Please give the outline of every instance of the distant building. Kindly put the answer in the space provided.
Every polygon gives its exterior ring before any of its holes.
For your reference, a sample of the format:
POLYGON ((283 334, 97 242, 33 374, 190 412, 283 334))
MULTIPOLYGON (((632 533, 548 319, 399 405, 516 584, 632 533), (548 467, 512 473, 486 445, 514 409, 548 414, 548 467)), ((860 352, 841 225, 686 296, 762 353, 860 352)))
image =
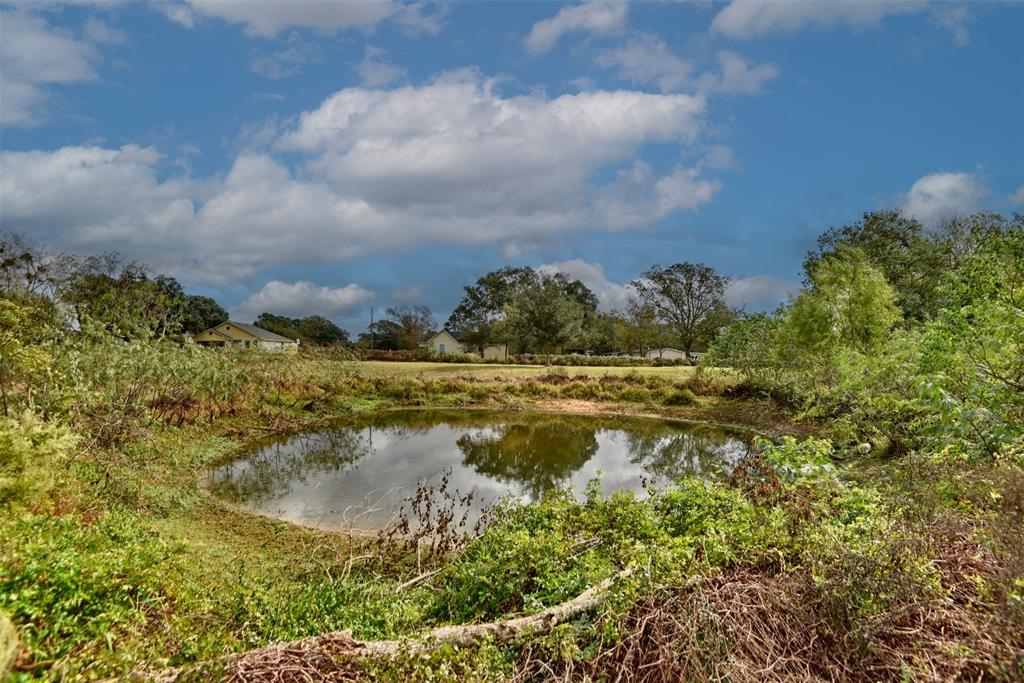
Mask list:
POLYGON ((484 346, 482 354, 476 349, 468 346, 447 330, 442 330, 425 338, 419 347, 428 349, 433 355, 458 354, 478 354, 487 359, 507 360, 508 350, 507 343, 491 344, 484 346))
POLYGON ((273 351, 297 351, 299 344, 298 340, 290 339, 250 324, 239 323, 232 321, 228 321, 193 336, 193 340, 198 344, 208 346, 243 348, 254 348, 273 351))
MULTIPOLYGON (((646 353, 646 358, 651 360, 655 359, 676 360, 681 360, 687 358, 686 352, 677 348, 661 348, 649 349, 646 353)), ((704 349, 693 349, 688 356, 692 359, 698 359, 704 354, 704 349)))

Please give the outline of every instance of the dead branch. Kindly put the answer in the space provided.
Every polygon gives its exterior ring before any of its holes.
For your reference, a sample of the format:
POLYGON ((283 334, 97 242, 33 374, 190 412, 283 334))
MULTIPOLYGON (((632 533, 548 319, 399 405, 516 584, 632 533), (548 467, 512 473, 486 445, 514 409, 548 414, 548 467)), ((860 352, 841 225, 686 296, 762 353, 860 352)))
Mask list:
POLYGON ((442 645, 466 646, 487 639, 502 643, 540 632, 546 632, 558 625, 594 609, 604 600, 614 583, 631 575, 633 570, 628 568, 598 583, 571 600, 548 608, 536 614, 488 623, 447 626, 436 628, 417 638, 400 640, 362 641, 353 639, 350 630, 307 638, 287 644, 277 644, 226 657, 213 663, 195 665, 185 668, 151 671, 135 670, 128 679, 156 683, 172 683, 212 668, 224 671, 226 680, 259 680, 259 673, 274 667, 278 672, 283 662, 328 662, 335 674, 352 672, 352 663, 359 658, 392 658, 423 655, 442 645))

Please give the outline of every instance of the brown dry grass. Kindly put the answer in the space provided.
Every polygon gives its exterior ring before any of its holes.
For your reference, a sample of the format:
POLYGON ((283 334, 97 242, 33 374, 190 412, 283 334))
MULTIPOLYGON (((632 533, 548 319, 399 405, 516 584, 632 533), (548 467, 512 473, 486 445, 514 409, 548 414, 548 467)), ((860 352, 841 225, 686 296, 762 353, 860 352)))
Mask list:
POLYGON ((775 574, 743 568, 714 572, 684 587, 664 587, 651 592, 622 617, 616 627, 622 638, 600 647, 597 656, 588 661, 568 660, 553 663, 543 647, 524 649, 517 674, 518 681, 553 680, 636 681, 663 683, 681 681, 778 682, 831 681, 1024 681, 1024 620, 1020 609, 1009 608, 1000 578, 1014 554, 998 557, 973 539, 966 524, 946 524, 929 530, 940 552, 932 558, 944 591, 929 597, 907 585, 883 609, 866 614, 850 613, 849 602, 836 601, 836 595, 857 586, 858 572, 876 573, 880 568, 842 561, 816 581, 807 568, 775 574), (982 589, 981 577, 991 580, 990 589, 982 589))

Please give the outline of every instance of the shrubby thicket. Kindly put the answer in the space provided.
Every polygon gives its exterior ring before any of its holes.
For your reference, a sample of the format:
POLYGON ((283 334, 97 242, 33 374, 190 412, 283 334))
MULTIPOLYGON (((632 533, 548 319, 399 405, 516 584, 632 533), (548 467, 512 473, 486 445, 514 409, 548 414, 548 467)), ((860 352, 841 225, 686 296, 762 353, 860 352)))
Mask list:
POLYGON ((728 326, 712 345, 704 363, 742 370, 750 388, 791 405, 805 415, 829 421, 831 431, 843 443, 872 443, 876 452, 898 454, 921 449, 996 458, 1020 446, 1024 425, 1024 217, 1018 214, 1010 221, 989 213, 953 220, 932 232, 897 213, 867 214, 861 223, 826 233, 805 263, 806 286, 794 300, 771 315, 750 315, 728 326))

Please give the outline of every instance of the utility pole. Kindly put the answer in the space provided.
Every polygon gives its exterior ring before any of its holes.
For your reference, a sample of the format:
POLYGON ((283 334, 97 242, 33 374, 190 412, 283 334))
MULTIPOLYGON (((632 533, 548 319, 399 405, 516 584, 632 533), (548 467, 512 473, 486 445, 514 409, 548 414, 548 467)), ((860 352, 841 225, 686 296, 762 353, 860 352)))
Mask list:
POLYGON ((375 346, 375 340, 374 317, 374 308, 372 305, 370 308, 370 325, 371 343, 370 350, 373 351, 375 346))

